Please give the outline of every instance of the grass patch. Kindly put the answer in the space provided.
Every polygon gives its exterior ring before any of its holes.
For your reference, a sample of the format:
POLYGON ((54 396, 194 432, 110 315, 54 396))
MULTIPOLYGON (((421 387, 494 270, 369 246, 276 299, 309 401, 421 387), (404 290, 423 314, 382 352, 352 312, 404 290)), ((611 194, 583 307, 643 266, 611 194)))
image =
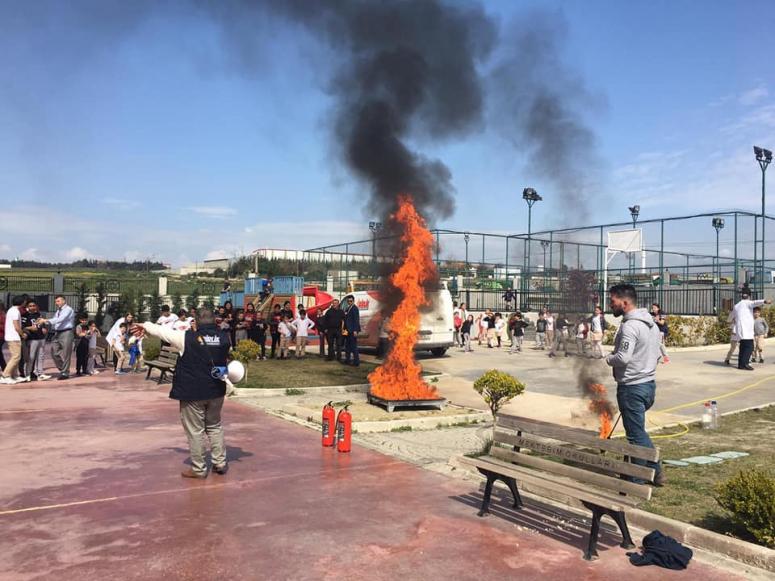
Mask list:
POLYGON ((671 439, 655 439, 655 443, 661 450, 661 458, 673 460, 725 451, 748 452, 750 456, 708 465, 692 465, 685 467, 665 467, 668 481, 665 487, 654 489, 652 500, 640 506, 645 510, 748 541, 755 542, 752 536, 735 525, 729 516, 714 499, 716 485, 727 480, 745 468, 771 469, 775 462, 775 406, 758 410, 753 410, 721 418, 721 427, 717 430, 704 430, 697 424, 690 425, 691 431, 684 436, 671 439))
POLYGON ((269 359, 262 361, 249 362, 247 378, 237 387, 244 388, 266 389, 270 388, 293 389, 302 389, 307 387, 362 384, 368 383, 367 376, 376 366, 368 362, 362 360, 360 367, 347 366, 334 361, 328 361, 314 355, 300 360, 293 359, 283 360, 269 359))
POLYGON ((404 425, 406 426, 401 426, 393 428, 389 431, 394 432, 408 432, 413 430, 412 426, 408 425, 404 425))
POLYGON ((464 455, 467 457, 475 458, 483 456, 488 455, 491 449, 493 444, 493 440, 491 438, 487 438, 483 443, 480 449, 476 451, 467 453, 464 455))
POLYGON ((305 395, 306 391, 302 389, 292 388, 286 388, 285 391, 285 395, 288 396, 305 395))

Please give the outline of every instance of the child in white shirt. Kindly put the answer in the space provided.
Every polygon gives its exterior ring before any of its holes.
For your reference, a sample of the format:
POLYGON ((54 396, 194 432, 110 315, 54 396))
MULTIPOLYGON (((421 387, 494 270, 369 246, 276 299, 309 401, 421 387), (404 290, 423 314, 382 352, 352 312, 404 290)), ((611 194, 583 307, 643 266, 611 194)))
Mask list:
POLYGON ((309 331, 315 327, 315 325, 313 321, 307 317, 306 311, 302 309, 298 311, 298 317, 293 321, 292 325, 296 333, 296 359, 303 358, 305 355, 305 349, 308 342, 309 331))
POLYGON ((280 348, 278 354, 278 359, 288 359, 289 345, 292 335, 292 325, 289 321, 289 317, 285 316, 278 326, 278 331, 280 335, 280 348))

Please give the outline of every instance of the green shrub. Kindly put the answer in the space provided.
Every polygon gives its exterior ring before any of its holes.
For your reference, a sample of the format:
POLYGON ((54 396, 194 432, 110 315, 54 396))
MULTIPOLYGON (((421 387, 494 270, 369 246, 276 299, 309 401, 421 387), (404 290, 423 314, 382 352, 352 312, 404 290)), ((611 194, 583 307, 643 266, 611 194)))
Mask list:
POLYGON ((731 513, 734 519, 755 537, 757 541, 766 546, 775 548, 775 476, 771 473, 757 469, 749 469, 741 471, 729 480, 717 486, 715 497, 717 501, 723 508, 731 513))
POLYGON ((161 347, 161 340, 155 337, 146 336, 143 340, 143 358, 147 361, 151 361, 157 359, 159 355, 161 347))
POLYGON ((613 345, 615 336, 618 330, 618 327, 614 325, 609 323, 605 331, 604 330, 603 344, 608 345, 613 345))
POLYGON ((500 408, 514 398, 524 392, 525 385, 514 377, 506 373, 494 369, 488 371, 475 381, 473 387, 483 398, 490 408, 494 417, 500 408))
POLYGON ((260 346, 255 342, 249 339, 245 339, 240 341, 232 351, 232 358, 241 362, 247 367, 248 362, 256 360, 256 359, 260 353, 260 346))

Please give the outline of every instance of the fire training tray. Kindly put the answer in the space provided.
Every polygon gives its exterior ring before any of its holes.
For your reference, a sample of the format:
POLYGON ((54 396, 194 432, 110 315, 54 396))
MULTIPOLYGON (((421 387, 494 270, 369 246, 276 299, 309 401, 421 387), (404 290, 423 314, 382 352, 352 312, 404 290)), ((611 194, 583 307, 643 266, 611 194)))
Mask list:
POLYGON ((397 408, 421 408, 426 407, 439 409, 437 410, 442 411, 448 402, 445 398, 415 400, 388 400, 373 395, 369 392, 368 397, 368 403, 382 407, 391 413, 397 408))

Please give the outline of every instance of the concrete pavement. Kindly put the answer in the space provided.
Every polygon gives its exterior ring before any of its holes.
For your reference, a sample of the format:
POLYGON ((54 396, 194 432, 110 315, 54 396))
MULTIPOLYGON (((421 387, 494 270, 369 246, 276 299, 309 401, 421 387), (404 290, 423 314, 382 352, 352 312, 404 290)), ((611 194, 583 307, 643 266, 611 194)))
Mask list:
POLYGON ((0 580, 211 579, 506 579, 679 579, 727 580, 744 578, 695 560, 685 573, 631 565, 608 530, 603 534, 599 562, 582 561, 583 523, 570 522, 536 504, 518 514, 499 504, 490 519, 477 519, 478 486, 439 475, 356 445, 349 456, 319 447, 319 434, 229 400, 223 412, 232 470, 225 476, 212 475, 202 482, 179 478, 188 454, 175 403, 167 399, 168 386, 159 387, 134 375, 96 377, 2 387, 4 406, 0 415, 1 447, 6 466, 0 496, 0 580))

